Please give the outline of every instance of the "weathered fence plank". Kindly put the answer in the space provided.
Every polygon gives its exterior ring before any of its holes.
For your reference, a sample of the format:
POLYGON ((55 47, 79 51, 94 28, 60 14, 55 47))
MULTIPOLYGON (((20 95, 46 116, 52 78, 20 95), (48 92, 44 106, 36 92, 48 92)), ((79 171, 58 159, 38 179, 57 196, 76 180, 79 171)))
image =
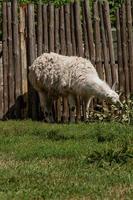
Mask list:
POLYGON ((118 9, 117 12, 117 20, 116 24, 117 36, 117 49, 118 55, 117 53, 118 57, 118 72, 119 84, 119 88, 120 92, 124 92, 125 90, 125 78, 123 69, 123 65, 122 52, 122 44, 121 31, 122 33, 120 22, 120 9, 118 9))
POLYGON ((22 88, 21 79, 21 73, 20 60, 19 45, 19 41, 18 26, 18 7, 17 0, 14 0, 12 4, 12 8, 13 22, 13 52, 14 60, 15 76, 15 82, 16 94, 16 98, 21 95, 22 88))
POLYGON ((27 117, 28 107, 28 82, 27 71, 28 73, 27 66, 27 55, 26 38, 26 22, 25 9, 22 7, 21 6, 19 11, 20 13, 20 30, 19 28, 20 36, 20 60, 22 76, 22 90, 23 100, 26 105, 26 107, 22 110, 21 114, 23 119, 24 118, 27 117))
POLYGON ((61 54, 66 55, 66 44, 65 31, 65 27, 64 23, 65 25, 64 18, 64 8, 65 7, 61 6, 60 11, 60 17, 59 15, 60 19, 60 38, 61 50, 61 54))
MULTIPOLYGON (((18 25, 19 27, 18 16, 18 4, 17 0, 14 0, 12 3, 12 19, 13 27, 12 25, 13 35, 13 57, 15 73, 15 98, 16 102, 15 109, 15 116, 13 117, 17 118, 21 118, 21 102, 19 100, 20 96, 22 93, 22 79, 21 74, 20 57, 20 51, 19 34, 19 29, 18 25)), ((9 112, 10 114, 10 111, 9 112)))
POLYGON ((71 33, 72 47, 72 55, 74 55, 75 57, 76 53, 76 44, 75 31, 76 28, 75 27, 74 14, 74 5, 72 2, 70 6, 71 14, 71 33))
POLYGON ((3 78, 4 84, 3 82, 4 97, 3 96, 4 100, 4 116, 7 113, 8 109, 8 50, 7 39, 8 35, 7 30, 7 3, 5 2, 3 2, 2 12, 3 14, 3 24, 2 22, 3 30, 3 39, 2 37, 3 41, 2 43, 3 55, 3 78))
POLYGON ((84 0, 84 11, 86 20, 87 30, 88 38, 87 36, 88 40, 89 48, 90 55, 90 59, 93 65, 95 62, 95 49, 94 42, 93 33, 92 22, 90 14, 89 3, 88 5, 88 0, 84 0))
POLYGON ((131 0, 127 0, 126 2, 126 6, 127 20, 127 26, 128 38, 128 42, 129 58, 129 72, 130 70, 129 74, 130 80, 129 79, 130 83, 130 91, 132 95, 133 93, 133 80, 132 82, 133 74, 133 24, 132 24, 133 22, 131 10, 131 0))
POLYGON ((55 49, 54 44, 54 39, 55 41, 54 36, 54 5, 52 4, 50 4, 48 8, 49 8, 49 32, 48 30, 49 36, 49 50, 50 52, 54 52, 54 47, 55 49))
MULTIPOLYGON (((65 29, 64 12, 64 8, 65 7, 61 6, 60 11, 60 40, 61 50, 61 54, 66 55, 67 50, 66 49, 66 40, 65 29)), ((68 122, 68 111, 69 113, 68 108, 68 101, 67 97, 63 97, 63 120, 64 122, 68 122)))
POLYGON ((126 22, 126 15, 125 4, 123 4, 121 10, 121 24, 122 30, 121 28, 122 32, 121 30, 122 35, 121 33, 122 37, 122 49, 123 57, 122 55, 123 59, 123 64, 125 76, 125 89, 126 97, 128 98, 130 94, 129 78, 129 74, 128 61, 128 54, 127 50, 128 52, 127 40, 127 36, 126 27, 127 29, 126 22))
POLYGON ((14 70, 13 55, 13 47, 12 32, 12 17, 11 6, 11 2, 9 2, 7 3, 7 7, 8 23, 8 66, 9 64, 8 72, 9 88, 9 109, 13 106, 15 102, 15 98, 14 83, 14 70))
MULTIPOLYGON (((59 8, 55 8, 55 51, 56 53, 60 53, 60 45, 59 30, 59 8)), ((60 97, 56 102, 56 120, 58 123, 61 122, 62 111, 62 107, 61 103, 62 99, 60 97)))
MULTIPOLYGON (((75 17, 76 32, 76 36, 77 50, 77 55, 83 57, 84 57, 83 43, 82 30, 80 15, 80 4, 77 0, 74 2, 74 6, 75 10, 74 9, 75 17)), ((76 114, 77 120, 78 122, 81 118, 81 111, 80 98, 81 97, 77 96, 76 103, 76 114)))
POLYGON ((27 53, 26 40, 25 36, 26 34, 26 30, 25 15, 25 11, 22 6, 21 8, 20 6, 20 31, 19 29, 20 35, 20 57, 21 63, 22 79, 22 94, 24 94, 28 92, 28 87, 27 72, 27 53))
POLYGON ((132 19, 133 17, 133 1, 131 1, 132 11, 132 19))
POLYGON ((103 55, 105 74, 105 79, 110 86, 112 85, 111 68, 110 70, 109 60, 108 49, 107 45, 106 36, 105 28, 106 28, 104 24, 103 12, 102 8, 102 4, 99 3, 100 20, 101 22, 101 35, 102 45, 103 55))
POLYGON ((82 30, 81 24, 80 13, 80 5, 78 1, 76 0, 74 4, 74 9, 75 7, 74 13, 75 11, 75 17, 76 31, 76 36, 77 50, 77 55, 83 57, 84 57, 83 46, 82 30))
POLYGON ((59 31, 59 8, 55 8, 55 23, 54 21, 55 25, 55 51, 56 53, 60 53, 60 44, 59 31))
POLYGON ((43 32, 42 17, 42 4, 38 4, 37 7, 37 56, 40 56, 42 54, 43 48, 43 32))
POLYGON ((109 12, 109 4, 106 0, 103 4, 104 19, 105 21, 106 28, 108 40, 109 49, 110 61, 111 68, 112 74, 112 81, 113 83, 118 82, 117 79, 117 74, 115 62, 114 50, 113 43, 112 33, 111 28, 111 24, 109 12))
POLYGON ((67 55, 70 56, 72 55, 72 49, 71 34, 70 19, 70 4, 66 4, 68 5, 65 5, 65 23, 66 29, 65 27, 66 33, 66 41, 67 55))
MULTIPOLYGON (((36 52, 35 37, 35 27, 34 10, 34 4, 28 4, 28 13, 27 11, 28 17, 28 66, 30 66, 33 62, 36 56, 36 52)), ((38 98, 37 94, 30 84, 29 85, 29 107, 28 105, 29 109, 29 116, 32 117, 33 120, 36 120, 38 117, 38 98)))
POLYGON ((94 4, 94 28, 95 32, 94 30, 95 36, 95 51, 96 57, 95 62, 97 71, 101 79, 105 78, 103 76, 102 58, 102 54, 101 43, 100 23, 99 11, 98 6, 98 2, 97 0, 94 4))
MULTIPOLYGON (((70 18, 70 5, 68 4, 64 6, 65 18, 65 24, 66 38, 66 54, 69 56, 73 55, 72 54, 72 44, 71 33, 70 18)), ((67 110, 69 117, 70 115, 69 119, 70 117, 70 121, 73 119, 74 111, 70 110, 70 112, 69 112, 69 108, 67 108, 68 110, 68 112, 67 110)))
MULTIPOLYGON (((2 57, 0 57, 0 119, 4 118, 3 117, 4 112, 3 114, 4 109, 3 111, 4 106, 3 108, 4 104, 3 99, 3 68, 2 57)), ((0 42, 0 53, 2 50, 2 45, 0 42)))
POLYGON ((87 28, 85 27, 87 27, 85 15, 84 6, 83 1, 82 4, 82 13, 83 19, 82 20, 83 34, 84 48, 84 57, 90 59, 89 50, 88 39, 87 32, 87 28))
POLYGON ((48 5, 43 5, 43 38, 44 42, 43 40, 44 44, 44 49, 43 47, 44 51, 44 52, 48 52, 49 51, 48 44, 48 5))

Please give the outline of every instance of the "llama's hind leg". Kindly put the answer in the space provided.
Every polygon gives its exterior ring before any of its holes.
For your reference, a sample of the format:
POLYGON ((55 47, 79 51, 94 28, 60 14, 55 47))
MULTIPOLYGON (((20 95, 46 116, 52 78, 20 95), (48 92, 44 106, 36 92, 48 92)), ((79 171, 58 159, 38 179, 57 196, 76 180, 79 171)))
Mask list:
POLYGON ((39 91, 39 95, 40 101, 41 109, 44 115, 44 120, 47 122, 54 122, 53 114, 52 107, 52 98, 48 97, 47 93, 46 93, 43 91, 39 91))
POLYGON ((71 95, 70 94, 68 99, 69 99, 70 115, 70 122, 75 122, 76 108, 76 100, 75 96, 71 95))

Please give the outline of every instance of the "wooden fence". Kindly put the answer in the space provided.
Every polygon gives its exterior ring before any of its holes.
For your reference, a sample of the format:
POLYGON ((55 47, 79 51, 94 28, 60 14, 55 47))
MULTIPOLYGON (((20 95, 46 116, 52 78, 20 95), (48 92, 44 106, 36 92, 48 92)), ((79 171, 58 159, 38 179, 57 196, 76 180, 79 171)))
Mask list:
MULTIPOLYGON (((133 92, 133 82, 132 80, 133 74, 133 3, 131 0, 127 0, 117 11, 116 16, 117 16, 116 31, 117 38, 116 42, 117 52, 114 51, 114 44, 112 34, 112 30, 109 12, 109 6, 108 2, 99 3, 101 2, 95 0, 92 16, 90 12, 88 0, 76 1, 70 4, 65 5, 58 8, 51 4, 47 5, 43 4, 34 5, 34 4, 23 5, 19 6, 16 0, 11 1, 13 2, 3 2, 2 9, 3 20, 2 25, 3 38, 2 49, 3 53, 2 60, 2 64, 0 61, 0 118, 26 118, 30 117, 34 119, 39 119, 41 118, 38 94, 36 93, 28 82, 27 73, 28 75, 28 66, 30 66, 36 57, 40 55, 44 52, 48 52, 53 51, 65 55, 76 55, 89 58, 96 68, 100 77, 108 82, 110 86, 116 81, 119 81, 118 90, 123 91, 128 99, 133 92)), ((68 121, 69 117, 69 108, 67 99, 64 99, 54 103, 55 117, 59 122, 63 116, 65 121, 68 121)), ((84 115, 84 105, 78 97, 76 113, 78 120, 84 115)))

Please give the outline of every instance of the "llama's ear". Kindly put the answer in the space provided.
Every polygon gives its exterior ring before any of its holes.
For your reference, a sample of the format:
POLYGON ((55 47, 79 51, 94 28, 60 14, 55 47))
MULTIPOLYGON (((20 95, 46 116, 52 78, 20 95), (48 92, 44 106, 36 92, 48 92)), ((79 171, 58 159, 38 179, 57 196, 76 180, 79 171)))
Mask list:
POLYGON ((124 93, 123 92, 122 90, 119 94, 119 97, 122 97, 120 96, 124 93))
POLYGON ((113 90, 115 91, 116 90, 117 82, 117 81, 113 84, 112 89, 113 90))

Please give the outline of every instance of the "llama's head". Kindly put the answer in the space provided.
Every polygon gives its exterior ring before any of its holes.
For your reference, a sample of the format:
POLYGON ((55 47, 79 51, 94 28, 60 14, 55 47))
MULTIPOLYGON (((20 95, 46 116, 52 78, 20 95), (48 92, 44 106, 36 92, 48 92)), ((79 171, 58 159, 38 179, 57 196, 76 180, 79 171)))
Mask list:
POLYGON ((113 83, 115 84, 111 87, 113 88, 109 90, 107 96, 107 100, 118 107, 121 107, 122 109, 123 106, 120 100, 120 95, 119 94, 115 92, 115 87, 117 83, 113 83))
POLYGON ((122 107, 122 104, 120 100, 119 96, 115 91, 111 90, 110 90, 107 96, 107 100, 111 103, 117 106, 118 107, 122 107))

